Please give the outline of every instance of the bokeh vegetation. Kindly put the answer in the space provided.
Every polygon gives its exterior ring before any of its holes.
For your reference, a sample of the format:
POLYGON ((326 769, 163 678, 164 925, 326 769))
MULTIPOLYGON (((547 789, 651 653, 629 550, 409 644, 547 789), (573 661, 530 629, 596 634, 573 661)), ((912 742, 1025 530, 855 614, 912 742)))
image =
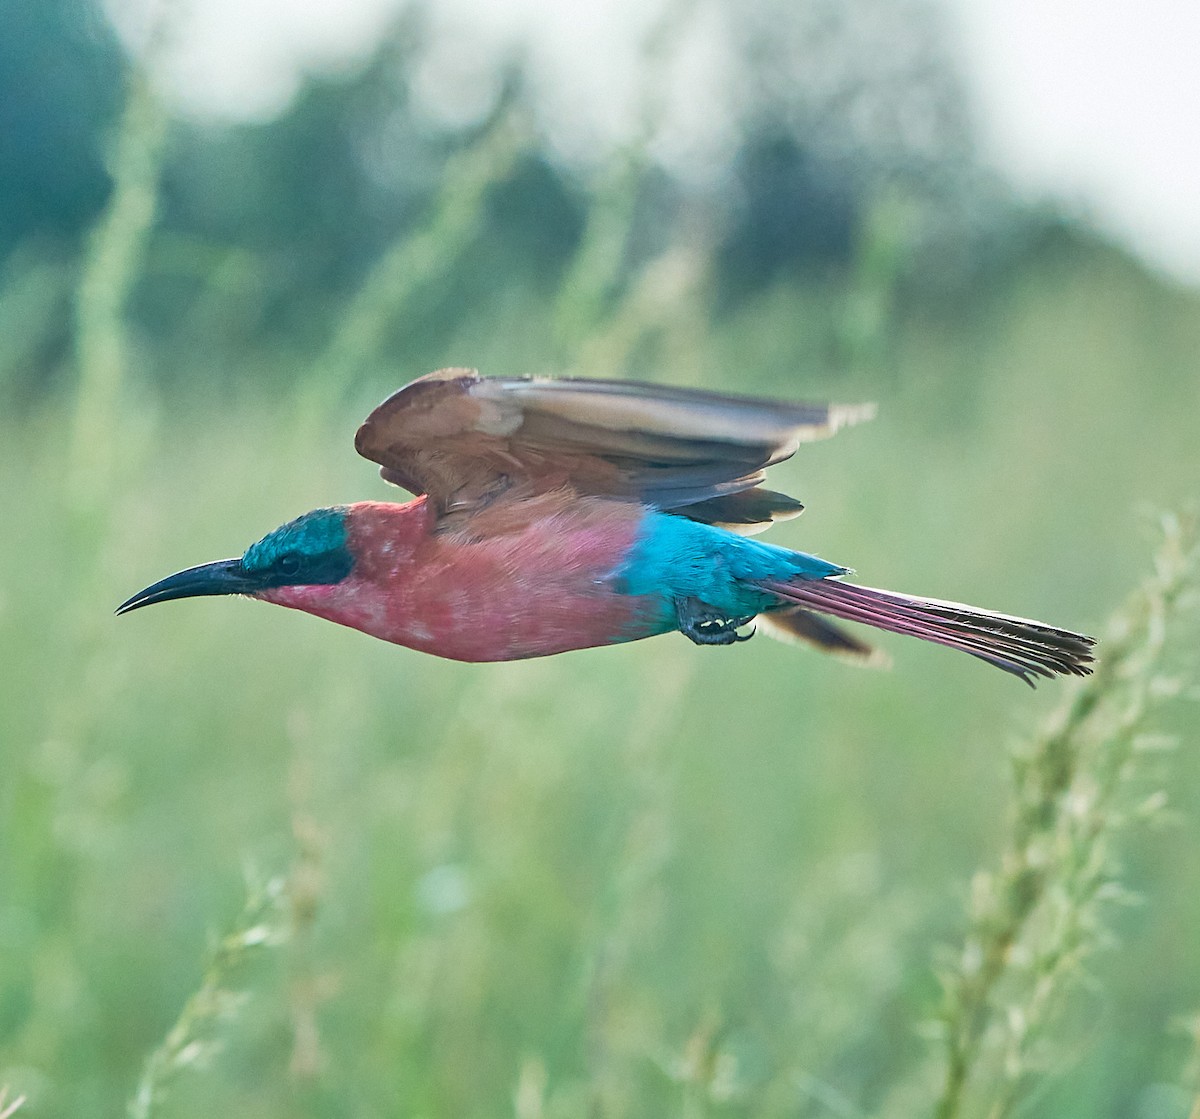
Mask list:
POLYGON ((1200 976, 1200 751, 1196 750, 1195 524, 1156 512, 1195 501, 1200 302, 1062 217, 1017 205, 974 160, 969 113, 923 4, 753 5, 738 26, 746 79, 734 147, 719 175, 691 178, 655 155, 669 113, 671 44, 701 5, 674 6, 647 38, 642 131, 623 149, 572 162, 549 143, 520 58, 510 60, 493 107, 470 126, 436 129, 413 108, 408 82, 433 33, 415 9, 359 73, 313 81, 279 121, 219 130, 177 120, 84 0, 23 0, 0 49, 0 90, 14 125, 0 134, 3 260, 0 288, 0 668, 0 1083, 30 1116, 735 1116, 1194 1116, 1200 976), (856 566, 865 582, 987 605, 1099 633, 1118 612, 1093 683, 1028 691, 969 659, 896 639, 890 673, 860 671, 760 639, 736 649, 698 650, 680 638, 495 667, 441 663, 287 612, 228 601, 184 603, 114 621, 115 603, 169 570, 232 553, 303 509, 390 493, 349 447, 366 408, 412 376, 441 365, 657 379, 782 396, 879 400, 878 421, 806 449, 780 473, 811 508, 775 538, 856 566), (919 28, 907 51, 880 51, 876 24, 919 28), (58 49, 74 64, 28 74, 58 49))

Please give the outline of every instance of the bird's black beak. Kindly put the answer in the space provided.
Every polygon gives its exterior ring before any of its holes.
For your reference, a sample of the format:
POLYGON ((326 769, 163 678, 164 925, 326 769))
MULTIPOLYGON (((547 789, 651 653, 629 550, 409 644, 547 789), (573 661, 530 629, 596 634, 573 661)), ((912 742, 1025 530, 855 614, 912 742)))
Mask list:
POLYGON ((170 575, 135 594, 117 608, 116 614, 120 615, 142 607, 175 599, 200 596, 246 594, 263 589, 263 580, 246 572, 239 557, 203 564, 170 575))

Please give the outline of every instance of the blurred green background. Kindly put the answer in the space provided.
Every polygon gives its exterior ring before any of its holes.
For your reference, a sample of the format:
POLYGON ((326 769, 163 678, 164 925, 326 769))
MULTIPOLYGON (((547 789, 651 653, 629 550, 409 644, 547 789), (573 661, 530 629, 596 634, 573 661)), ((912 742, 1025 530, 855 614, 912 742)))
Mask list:
MULTIPOLYGON (((966 657, 885 637, 895 667, 872 673, 770 643, 701 651, 679 637, 507 666, 436 661, 294 614, 235 601, 197 601, 114 621, 114 605, 170 570, 235 553, 287 518, 318 505, 396 496, 350 448, 358 419, 401 383, 436 367, 635 378, 784 397, 879 401, 879 420, 801 452, 776 479, 810 508, 771 537, 854 566, 865 583, 977 603, 1095 633, 1150 566, 1152 511, 1196 497, 1200 297, 1052 207, 1020 201, 984 163, 955 53, 925 4, 854 1, 801 20, 789 5, 756 0, 734 21, 737 80, 721 155, 702 166, 663 153, 674 49, 705 4, 673 4, 648 25, 638 54, 636 127, 620 143, 581 155, 565 150, 520 49, 498 58, 489 97, 468 120, 430 118, 413 86, 445 44, 429 7, 407 6, 362 65, 313 78, 270 120, 219 124, 182 113, 119 42, 103 12, 85 0, 8 0, 0 46, 0 961, 0 1077, 36 1116, 517 1116, 855 1116, 932 1114, 939 1094, 939 953, 962 940, 971 875, 998 860, 1009 816, 1009 751, 1058 701, 1058 683, 1033 692, 966 657), (882 13, 912 35, 890 53, 861 31, 882 13)), ((1141 902, 1105 912, 1121 949, 1090 956, 1012 1113, 1043 1116, 1188 1117, 1186 1018, 1200 1011, 1200 773, 1196 705, 1182 699, 1155 717, 1186 744, 1168 763, 1172 826, 1127 830, 1120 877, 1141 902)), ((997 1115, 999 1069, 976 1082, 960 1114, 997 1115)))

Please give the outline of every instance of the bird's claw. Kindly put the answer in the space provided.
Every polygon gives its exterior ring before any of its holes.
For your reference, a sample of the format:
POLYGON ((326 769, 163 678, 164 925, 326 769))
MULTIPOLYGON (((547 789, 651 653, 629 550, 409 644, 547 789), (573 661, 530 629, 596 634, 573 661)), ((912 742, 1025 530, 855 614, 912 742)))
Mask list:
POLYGON ((740 635, 737 630, 752 621, 753 615, 742 617, 730 617, 693 597, 677 597, 675 601, 680 631, 697 645, 725 645, 747 641, 755 634, 754 630, 740 635))

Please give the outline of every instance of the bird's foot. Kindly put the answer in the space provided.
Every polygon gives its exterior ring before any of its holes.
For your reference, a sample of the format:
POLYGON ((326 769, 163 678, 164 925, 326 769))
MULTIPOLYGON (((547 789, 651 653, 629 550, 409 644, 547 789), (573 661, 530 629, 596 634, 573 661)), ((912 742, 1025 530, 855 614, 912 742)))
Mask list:
POLYGON ((725 645, 747 641, 754 635, 754 630, 740 635, 737 630, 752 621, 753 615, 742 617, 731 617, 693 597, 676 597, 675 602, 680 631, 697 645, 725 645))

